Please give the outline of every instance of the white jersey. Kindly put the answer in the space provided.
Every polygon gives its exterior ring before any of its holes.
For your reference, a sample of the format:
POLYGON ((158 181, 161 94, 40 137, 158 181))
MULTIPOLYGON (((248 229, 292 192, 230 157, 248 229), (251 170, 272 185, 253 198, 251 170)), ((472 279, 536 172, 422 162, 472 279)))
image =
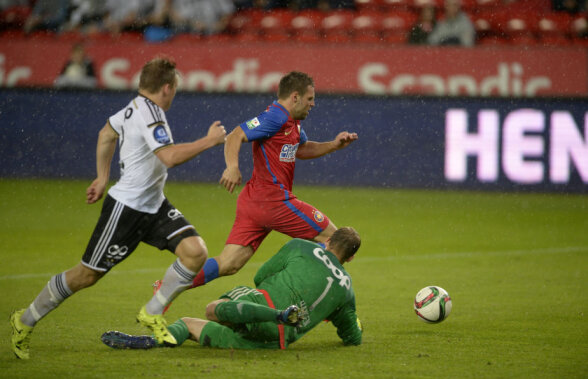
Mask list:
POLYGON ((163 188, 167 177, 167 167, 154 153, 159 149, 174 143, 163 109, 144 96, 139 95, 135 98, 124 108, 108 119, 111 126, 119 136, 120 174, 120 180, 107 192, 116 200, 135 210, 152 214, 157 212, 164 200, 163 188))

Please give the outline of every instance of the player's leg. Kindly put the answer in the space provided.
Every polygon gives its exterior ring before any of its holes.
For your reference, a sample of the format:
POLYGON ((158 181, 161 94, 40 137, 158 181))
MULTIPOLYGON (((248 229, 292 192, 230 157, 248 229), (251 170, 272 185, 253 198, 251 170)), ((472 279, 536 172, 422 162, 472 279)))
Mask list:
POLYGON ((220 255, 214 258, 209 258, 206 262, 201 270, 193 281, 192 288, 203 285, 221 276, 233 275, 241 269, 248 261, 271 230, 261 227, 252 215, 245 212, 251 209, 238 206, 236 218, 225 245, 220 255))
POLYGON ((258 341, 252 336, 245 336, 241 333, 219 323, 206 320, 187 318, 181 320, 187 327, 189 332, 190 338, 196 341, 203 346, 223 348, 242 349, 256 349, 260 348, 275 349, 280 349, 279 339, 258 341))
POLYGON ((239 196, 237 203, 236 216, 232 227, 221 254, 217 257, 208 259, 194 281, 192 287, 197 287, 205 284, 221 276, 233 275, 241 269, 251 257, 257 249, 263 240, 269 233, 271 229, 265 228, 263 222, 258 221, 261 207, 256 203, 247 199, 243 191, 239 196))
POLYGON ((274 217, 269 225, 275 230, 291 237, 312 240, 322 244, 336 231, 336 227, 329 218, 313 206, 298 199, 294 198, 278 203, 273 211, 274 217))
MULTIPOLYGON (((264 305, 246 301, 235 301, 224 298, 215 301, 208 304, 206 308, 206 316, 208 320, 214 321, 222 323, 237 324, 264 322, 274 322, 294 326, 298 325, 299 321, 299 308, 293 304, 284 310, 277 310, 264 305)), ((234 290, 242 291, 248 287, 238 287, 234 290)))
POLYGON ((25 324, 32 327, 51 311, 59 306, 63 301, 74 293, 84 288, 86 288, 96 283, 105 274, 89 268, 80 263, 69 270, 68 270, 52 277, 47 284, 23 314, 21 321, 25 324))
MULTIPOLYGON (((11 323, 13 331, 12 338, 12 346, 16 356, 22 359, 28 359, 30 335, 35 325, 44 317, 74 293, 92 285, 98 281, 109 269, 128 256, 138 242, 129 242, 129 247, 122 241, 126 233, 124 228, 117 228, 118 221, 130 217, 125 207, 107 195, 102 207, 100 216, 81 262, 69 270, 53 276, 27 309, 18 310, 11 315, 11 323), (121 253, 119 246, 124 246, 124 253, 121 253)), ((123 224, 132 224, 132 222, 123 222, 123 224)))
MULTIPOLYGON (((239 333, 230 328, 211 321, 194 318, 184 317, 171 324, 168 328, 178 342, 177 346, 183 344, 187 339, 191 339, 205 346, 224 348, 248 349, 263 348, 279 348, 279 342, 273 341, 263 342, 252 340, 245 338, 239 333)), ((120 349, 150 349, 156 347, 163 347, 166 345, 158 344, 155 338, 151 336, 141 335, 143 336, 130 335, 116 331, 110 331, 104 333, 101 337, 102 342, 111 348, 120 349)))
POLYGON ((159 289, 147 304, 142 308, 137 316, 137 320, 153 332, 158 342, 169 345, 174 345, 178 342, 169 332, 166 322, 162 315, 164 311, 171 301, 182 292, 190 287, 197 273, 202 267, 207 257, 208 252, 204 241, 198 234, 195 229, 173 205, 166 199, 151 222, 150 227, 147 231, 143 241, 162 250, 167 249, 174 253, 178 257, 167 269, 159 289))
POLYGON ((254 253, 253 247, 233 244, 226 244, 220 255, 216 257, 207 259, 203 266, 194 279, 190 288, 193 288, 201 286, 221 276, 233 275, 234 273, 238 272, 240 268, 244 266, 254 253))
POLYGON ((161 282, 158 290, 146 306, 146 310, 150 315, 163 314, 167 306, 182 292, 189 288, 192 284, 197 272, 200 271, 207 257, 207 250, 204 241, 201 237, 190 236, 181 240, 181 241, 175 249, 175 253, 178 258, 167 270, 161 282))
POLYGON ((251 245, 245 246, 234 244, 226 244, 221 253, 216 259, 219 266, 219 276, 223 276, 232 275, 238 272, 249 260, 254 255, 254 250, 251 245))
POLYGON ((74 293, 95 283, 103 274, 90 269, 84 266, 81 263, 69 270, 53 276, 31 304, 28 308, 15 311, 10 318, 12 329, 12 344, 13 350, 16 356, 21 359, 30 359, 29 347, 31 334, 35 325, 50 312, 56 308, 64 301, 74 293))

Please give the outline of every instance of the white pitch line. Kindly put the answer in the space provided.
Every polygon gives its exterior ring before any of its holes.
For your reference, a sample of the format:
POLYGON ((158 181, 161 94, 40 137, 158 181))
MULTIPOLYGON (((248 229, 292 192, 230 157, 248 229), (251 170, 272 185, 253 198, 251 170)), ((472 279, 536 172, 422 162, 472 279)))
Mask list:
MULTIPOLYGON (((433 253, 426 254, 391 256, 379 257, 359 256, 354 262, 354 264, 361 263, 369 263, 381 261, 414 261, 426 259, 447 259, 468 258, 478 256, 505 256, 528 255, 555 254, 567 253, 588 252, 588 246, 570 246, 572 247, 549 248, 545 248, 522 250, 518 250, 463 252, 433 253)), ((27 274, 8 275, 0 276, 0 280, 13 280, 37 278, 42 278, 44 277, 48 279, 56 273, 25 273, 27 274)), ((165 267, 149 269, 114 270, 109 275, 123 275, 145 273, 158 273, 163 274, 165 267)), ((251 262, 247 266, 261 266, 264 262, 251 262)))

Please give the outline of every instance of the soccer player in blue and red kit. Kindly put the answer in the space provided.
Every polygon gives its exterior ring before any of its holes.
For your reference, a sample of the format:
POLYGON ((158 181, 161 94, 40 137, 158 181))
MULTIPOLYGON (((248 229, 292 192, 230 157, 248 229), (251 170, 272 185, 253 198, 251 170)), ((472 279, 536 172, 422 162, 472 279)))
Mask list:
POLYGON ((256 117, 242 123, 227 136, 224 152, 226 164, 220 183, 231 193, 241 184, 242 178, 239 168, 239 153, 242 143, 252 142, 254 168, 252 176, 239 195, 237 204, 236 217, 231 231, 221 254, 214 258, 209 258, 193 282, 193 288, 202 285, 218 277, 235 274, 249 260, 266 236, 274 229, 289 236, 324 243, 337 229, 327 216, 311 205, 299 200, 292 192, 295 164, 296 158, 303 159, 316 158, 346 147, 358 138, 357 133, 341 132, 330 142, 317 142, 309 140, 300 122, 306 118, 315 103, 315 93, 313 79, 305 73, 293 71, 287 74, 280 81, 278 91, 278 100, 273 102, 265 111, 256 117))

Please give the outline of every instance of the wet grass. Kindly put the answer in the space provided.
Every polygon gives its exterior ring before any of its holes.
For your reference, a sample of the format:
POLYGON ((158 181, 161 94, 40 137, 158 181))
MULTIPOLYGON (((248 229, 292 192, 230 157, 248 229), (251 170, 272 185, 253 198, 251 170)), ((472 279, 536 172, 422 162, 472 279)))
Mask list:
MULTIPOLYGON (((364 238, 357 258, 346 267, 353 278, 359 314, 365 329, 363 345, 356 347, 343 347, 331 324, 322 324, 285 351, 237 351, 203 348, 190 341, 180 348, 145 351, 114 351, 98 341, 103 331, 115 329, 133 333, 145 332, 133 321, 136 311, 150 298, 152 281, 160 277, 174 258, 169 254, 144 245, 96 285, 74 296, 38 324, 31 342, 31 361, 17 361, 10 351, 8 322, 4 322, 0 356, 1 377, 243 377, 289 376, 323 378, 435 378, 439 377, 494 378, 582 378, 588 376, 587 292, 583 291, 588 272, 588 197, 580 195, 417 191, 297 186, 296 195, 325 212, 338 226, 353 225, 364 238), (418 321, 412 309, 413 297, 419 289, 432 283, 448 290, 453 300, 453 313, 442 324, 430 325, 418 321)), ((0 311, 7 321, 10 310, 27 306, 51 276, 78 263, 100 211, 100 205, 84 205, 85 181, 4 180, 0 181, 0 286, 3 296, 0 311)), ((220 252, 233 221, 236 198, 214 184, 169 183, 166 192, 173 204, 185 214, 205 239, 212 257, 220 252)), ((236 284, 252 285, 253 275, 262 262, 266 260, 289 238, 273 233, 241 272, 185 293, 175 301, 167 316, 169 322, 186 315, 203 317, 205 304, 236 284)))

